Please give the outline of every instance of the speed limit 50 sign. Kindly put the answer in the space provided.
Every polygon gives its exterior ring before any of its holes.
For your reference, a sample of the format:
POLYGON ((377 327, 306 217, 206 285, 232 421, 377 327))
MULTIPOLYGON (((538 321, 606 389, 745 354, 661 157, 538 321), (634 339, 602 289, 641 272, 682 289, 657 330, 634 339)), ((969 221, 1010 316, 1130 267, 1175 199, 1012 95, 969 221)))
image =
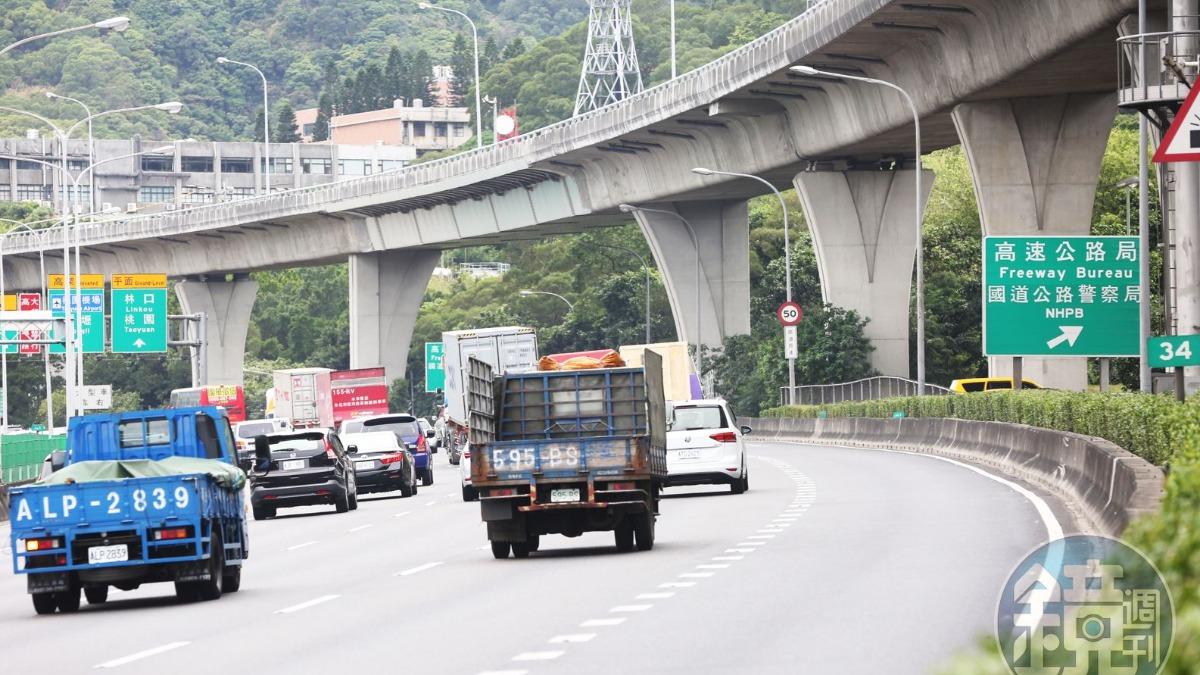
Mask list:
POLYGON ((803 314, 800 305, 794 302, 787 302, 780 305, 777 311, 777 316, 780 322, 784 326, 796 326, 801 322, 803 314))

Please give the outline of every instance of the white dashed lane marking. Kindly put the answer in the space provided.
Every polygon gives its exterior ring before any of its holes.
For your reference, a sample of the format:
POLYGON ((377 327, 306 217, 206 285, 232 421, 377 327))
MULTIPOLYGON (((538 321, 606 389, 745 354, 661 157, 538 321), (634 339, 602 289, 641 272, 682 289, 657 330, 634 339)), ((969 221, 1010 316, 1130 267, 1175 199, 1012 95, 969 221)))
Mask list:
POLYGON ((310 541, 291 546, 286 549, 288 551, 292 551, 315 545, 319 543, 318 541, 310 541))
POLYGON ((651 592, 637 595, 634 599, 637 600, 650 600, 665 599, 673 597, 676 594, 673 592, 651 592))
POLYGON ((442 562, 431 562, 395 573, 395 576, 403 577, 417 574, 437 567, 443 564, 442 562))
POLYGON ((297 612, 318 605, 331 601, 340 597, 339 594, 322 596, 305 602, 275 611, 276 614, 288 614, 297 612))
POLYGON ((620 625, 626 621, 626 617, 617 617, 613 618, 592 619, 585 621, 580 624, 580 627, 586 628, 601 627, 606 627, 620 625))
POLYGON ((633 604, 631 605, 619 605, 614 607, 609 610, 612 613, 626 613, 643 612, 652 608, 653 604, 633 604))
POLYGON ((557 644, 580 643, 588 642, 596 637, 596 633, 583 633, 579 634, 572 634, 555 636, 549 640, 549 644, 557 644))
POLYGON ((556 659, 566 652, 562 650, 554 650, 550 651, 526 652, 519 654, 512 659, 514 661, 546 661, 556 659))
POLYGON ((187 641, 171 642, 164 645, 98 664, 93 668, 100 669, 108 669, 115 668, 136 661, 153 656, 182 647, 186 646, 191 643, 187 641))

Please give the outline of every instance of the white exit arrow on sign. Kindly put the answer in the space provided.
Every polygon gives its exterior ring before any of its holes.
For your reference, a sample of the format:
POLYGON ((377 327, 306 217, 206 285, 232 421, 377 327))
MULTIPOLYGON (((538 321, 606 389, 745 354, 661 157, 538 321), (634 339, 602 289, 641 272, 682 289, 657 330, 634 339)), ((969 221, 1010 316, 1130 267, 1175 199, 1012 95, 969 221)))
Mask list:
POLYGON ((136 339, 133 344, 136 348, 140 348, 144 347, 146 343, 140 338, 136 339))
POLYGON ((1071 347, 1073 347, 1083 331, 1083 326, 1059 326, 1061 334, 1046 343, 1049 349, 1054 349, 1065 342, 1071 347))

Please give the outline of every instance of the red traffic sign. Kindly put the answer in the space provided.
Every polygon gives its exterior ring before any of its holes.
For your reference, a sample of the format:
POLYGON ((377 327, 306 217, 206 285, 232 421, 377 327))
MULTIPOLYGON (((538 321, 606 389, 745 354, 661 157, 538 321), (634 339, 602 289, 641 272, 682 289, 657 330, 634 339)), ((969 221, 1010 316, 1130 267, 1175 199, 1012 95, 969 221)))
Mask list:
POLYGON ((1200 111, 1197 107, 1197 99, 1200 94, 1200 87, 1193 87, 1175 117, 1174 121, 1158 147, 1153 158, 1154 163, 1181 162, 1200 162, 1200 111))
POLYGON ((800 305, 794 302, 787 302, 780 305, 777 311, 777 316, 780 322, 784 326, 796 326, 801 322, 803 315, 800 305))

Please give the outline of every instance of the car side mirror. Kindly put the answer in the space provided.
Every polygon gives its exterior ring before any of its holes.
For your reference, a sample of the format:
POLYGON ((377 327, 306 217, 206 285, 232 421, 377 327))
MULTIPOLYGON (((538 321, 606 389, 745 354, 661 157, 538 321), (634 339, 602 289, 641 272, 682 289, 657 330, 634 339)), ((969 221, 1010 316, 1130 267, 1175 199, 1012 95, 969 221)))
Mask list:
POLYGON ((744 425, 739 428, 743 436, 744 435, 748 435, 752 434, 752 428, 744 425))
POLYGON ((358 454, 358 445, 350 445, 346 447, 346 452, 349 454, 358 454))
POLYGON ((430 429, 425 431, 425 437, 428 438, 435 438, 436 433, 434 429, 430 429))
POLYGON ((55 450, 50 453, 50 462, 52 473, 60 470, 66 466, 66 451, 62 450, 55 450))

